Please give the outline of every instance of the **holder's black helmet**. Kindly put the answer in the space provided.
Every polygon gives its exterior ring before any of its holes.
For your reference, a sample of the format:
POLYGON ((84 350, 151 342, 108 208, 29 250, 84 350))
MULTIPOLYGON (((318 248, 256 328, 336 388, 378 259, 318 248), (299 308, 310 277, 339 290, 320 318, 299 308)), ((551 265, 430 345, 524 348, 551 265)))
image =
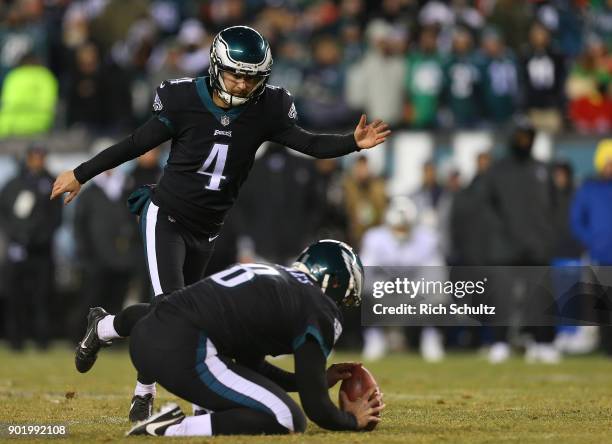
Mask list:
POLYGON ((321 240, 306 248, 298 257, 293 267, 309 274, 321 287, 324 293, 330 297, 339 305, 350 307, 360 305, 364 271, 360 259, 350 246, 345 243, 334 240, 321 240))

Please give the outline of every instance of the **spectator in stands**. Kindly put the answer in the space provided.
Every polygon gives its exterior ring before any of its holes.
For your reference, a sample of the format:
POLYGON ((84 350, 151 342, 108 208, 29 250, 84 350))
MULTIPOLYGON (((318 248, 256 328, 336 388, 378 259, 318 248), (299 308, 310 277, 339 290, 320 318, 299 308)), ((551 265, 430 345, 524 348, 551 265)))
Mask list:
POLYGON ((420 189, 415 192, 411 197, 414 202, 417 206, 418 210, 422 213, 426 212, 430 213, 429 217, 432 216, 437 219, 437 209, 439 201, 444 191, 438 180, 436 164, 433 160, 423 163, 422 176, 423 180, 420 189))
MULTIPOLYGON (((516 70, 511 53, 503 47, 503 40, 517 50, 524 46, 529 35, 529 24, 535 19, 544 23, 570 63, 583 42, 582 35, 595 35, 607 45, 611 37, 609 21, 612 0, 600 0, 588 6, 569 2, 540 2, 497 0, 493 2, 389 0, 374 3, 361 0, 302 2, 270 6, 266 2, 238 0, 229 2, 215 1, 195 10, 191 2, 147 2, 138 0, 126 5, 117 0, 98 2, 52 2, 48 6, 40 0, 21 0, 10 3, 0 34, 1 61, 0 76, 29 50, 45 61, 61 82, 62 98, 70 103, 75 87, 69 76, 68 63, 74 56, 73 51, 93 40, 99 48, 99 65, 106 80, 107 101, 111 106, 105 115, 114 116, 103 131, 120 133, 143 117, 143 110, 148 110, 149 85, 158 85, 162 79, 201 75, 206 73, 211 32, 230 23, 252 23, 277 47, 273 82, 294 90, 299 107, 301 93, 294 85, 305 86, 304 114, 318 125, 335 120, 345 112, 334 108, 320 117, 309 109, 309 103, 326 96, 334 97, 335 103, 342 102, 344 65, 368 65, 372 50, 364 57, 364 29, 380 20, 393 29, 394 54, 404 52, 408 34, 421 34, 420 46, 409 53, 403 92, 407 103, 402 120, 417 128, 434 128, 440 116, 446 125, 445 113, 438 115, 440 100, 439 66, 429 62, 450 50, 450 38, 459 26, 476 39, 484 27, 495 25, 504 38, 493 37, 489 31, 484 32, 485 55, 481 73, 483 112, 494 124, 505 123, 514 111, 514 101, 518 96, 516 70), (318 54, 314 56, 317 67, 298 48, 308 42, 336 40, 336 49, 322 49, 334 62, 322 69, 318 54), (285 46, 294 57, 285 67, 285 46), (305 69, 310 78, 302 82, 305 69), (424 32, 414 33, 418 25, 424 32), (582 11, 589 12, 582 21, 582 11), (308 92, 314 84, 316 92, 308 92)), ((537 125, 555 129, 558 125, 557 101, 563 99, 562 94, 544 93, 538 80, 546 72, 540 59, 536 68, 524 72, 537 94, 525 93, 526 107, 535 110, 537 125)), ((609 94, 602 93, 600 103, 593 94, 588 102, 584 96, 570 109, 584 131, 607 131, 609 119, 589 120, 589 115, 611 116, 609 94)), ((472 120, 455 109, 456 120, 472 120)), ((76 115, 69 110, 66 121, 70 125, 76 115)), ((396 97, 395 85, 387 88, 387 94, 396 97)), ((472 126, 471 122, 457 122, 459 127, 472 126)), ((529 57, 533 58, 536 51, 532 46, 529 57)), ((384 74, 396 71, 384 69, 378 72, 384 74)), ((385 67, 389 66, 390 58, 385 58, 385 67)), ((530 34, 545 35, 541 30, 530 34)))
POLYGON ((143 0, 134 0, 127 2, 120 0, 109 0, 101 5, 89 5, 89 9, 96 9, 98 10, 91 14, 91 22, 90 31, 92 40, 96 42, 100 47, 103 53, 108 53, 112 49, 114 45, 123 40, 128 34, 130 28, 137 20, 148 16, 150 2, 143 0))
POLYGON ((306 69, 300 95, 297 106, 305 126, 314 130, 323 131, 342 130, 347 128, 357 117, 359 113, 351 110, 345 98, 346 68, 341 65, 342 57, 342 50, 337 39, 331 35, 325 35, 315 40, 312 48, 313 64, 306 69))
MULTIPOLYGON (((443 266, 445 262, 441 249, 439 235, 433 227, 419 221, 417 206, 406 197, 399 197, 392 200, 386 212, 384 223, 369 229, 365 232, 360 250, 360 255, 364 265, 374 267, 411 267, 403 270, 402 277, 417 280, 423 278, 442 281, 447 277, 443 266)), ((443 337, 440 331, 433 327, 424 327, 420 336, 420 349, 422 357, 429 362, 437 362, 443 359, 444 355, 443 337)), ((363 357, 367 360, 376 360, 383 357, 387 350, 387 342, 383 328, 366 328, 363 333, 364 337, 363 357)), ((393 281, 393 276, 383 275, 382 280, 393 281)), ((376 277, 370 276, 366 279, 378 280, 376 277)))
POLYGON ((363 58, 365 46, 361 28, 358 22, 353 21, 351 22, 342 22, 341 27, 339 31, 340 43, 343 49, 343 57, 342 64, 349 66, 358 62, 363 58))
POLYGON ((612 265, 612 205, 609 204, 612 200, 612 139, 604 139, 599 144, 595 153, 594 164, 598 177, 585 181, 577 191, 571 206, 571 222, 573 233, 587 250, 593 263, 603 265, 612 265))
MULTIPOLYGON (((581 258, 583 249, 579 242, 572 232, 570 222, 570 210, 575 191, 572 165, 567 162, 561 161, 553 164, 552 172, 554 184, 556 191, 556 210, 554 219, 555 233, 555 242, 551 273, 553 277, 553 288, 561 316, 573 319, 582 319, 580 300, 569 296, 568 289, 581 280, 584 271, 581 258)), ((590 352, 594 348, 590 339, 589 328, 567 325, 558 325, 555 346, 562 352, 572 354, 590 352)))
POLYGON ((594 33, 603 41, 606 46, 608 51, 612 51, 612 0, 605 0, 598 2, 591 2, 587 16, 587 23, 588 21, 590 31, 594 33))
POLYGON ((561 55, 552 47, 550 33, 544 25, 536 22, 531 26, 529 34, 529 44, 522 56, 520 64, 521 68, 521 76, 524 86, 523 95, 523 105, 532 123, 536 129, 554 133, 559 131, 562 126, 562 118, 561 113, 564 103, 563 88, 565 80, 565 73, 564 62, 561 55))
POLYGON ((54 75, 46 67, 42 66, 37 58, 31 53, 23 58, 20 64, 9 72, 3 82, 0 97, 0 138, 15 136, 30 136, 47 132, 52 126, 54 122, 58 95, 58 83, 54 75))
POLYGON ((451 242, 455 253, 455 264, 460 265, 483 265, 487 263, 486 251, 489 244, 488 235, 492 227, 490 209, 482 205, 482 198, 484 177, 491 165, 491 156, 489 152, 479 153, 476 160, 477 166, 476 174, 468 186, 457 193, 452 203, 450 221, 451 242))
POLYGON ((585 2, 567 1, 551 1, 547 0, 536 3, 535 19, 546 26, 546 28, 550 31, 554 46, 564 57, 572 59, 579 55, 583 46, 583 39, 585 28, 585 11, 586 7, 585 2))
POLYGON ((18 66, 24 57, 28 55, 44 64, 48 62, 48 51, 47 32, 43 18, 44 6, 42 0, 21 0, 10 2, 2 2, 3 13, 7 14, 0 17, 0 85, 8 71, 18 66))
MULTIPOLYGON (((82 268, 83 278, 82 298, 76 318, 78 323, 82 324, 90 307, 103 306, 115 311, 121 310, 127 294, 130 280, 136 269, 137 262, 142 260, 136 239, 138 235, 138 227, 125 204, 128 194, 126 174, 121 169, 117 168, 99 175, 83 190, 75 208, 74 229, 78 260, 82 268)), ((105 147, 113 143, 103 139, 96 142, 95 146, 105 147)), ((75 332, 83 330, 80 328, 74 328, 75 332)))
POLYGON ((554 222, 555 224, 555 244, 553 258, 578 261, 582 253, 582 249, 576 237, 573 235, 570 224, 570 214, 571 204, 574 199, 575 189, 573 167, 569 162, 561 161, 554 164, 552 170, 554 186, 556 191, 555 196, 556 201, 554 222))
POLYGON ((416 19, 418 15, 418 11, 420 6, 418 0, 382 0, 379 9, 375 15, 376 18, 379 18, 390 24, 398 31, 407 35, 417 24, 416 19))
POLYGON ((75 68, 68 83, 67 117, 66 122, 68 126, 79 124, 94 132, 101 131, 108 119, 112 118, 108 112, 106 104, 108 95, 105 86, 104 74, 101 69, 98 50, 94 44, 87 43, 77 49, 75 56, 75 68))
POLYGON ((479 59, 483 106, 483 114, 492 123, 497 125, 506 123, 510 120, 515 111, 518 92, 518 76, 516 62, 513 54, 505 45, 498 32, 492 29, 488 29, 484 33, 482 39, 482 53, 479 59))
POLYGON ((387 202, 384 179, 374 176, 370 170, 367 157, 361 156, 356 159, 344 181, 344 188, 346 211, 348 216, 349 232, 349 241, 351 245, 360 245, 363 234, 368 228, 378 225, 382 222, 387 202))
POLYGON ((19 350, 24 347, 24 341, 31 335, 41 349, 46 348, 50 339, 49 313, 52 302, 54 282, 53 237, 61 222, 61 202, 50 201, 48 197, 54 180, 45 168, 46 150, 42 145, 33 145, 27 151, 24 162, 17 176, 8 182, 0 193, 0 226, 8 239, 8 247, 4 277, 4 289, 7 297, 6 306, 6 335, 12 349, 19 350))
POLYGON ((340 18, 342 22, 356 23, 360 26, 364 26, 368 18, 366 14, 365 1, 363 0, 340 0, 340 18))
POLYGON ((180 77, 205 75, 210 63, 209 55, 211 39, 202 25, 197 19, 187 19, 181 26, 177 39, 182 49, 178 67, 184 74, 180 77))
POLYGON ((314 183, 316 196, 315 200, 316 204, 315 219, 314 225, 315 229, 315 239, 335 239, 343 241, 347 241, 347 215, 345 211, 345 207, 343 189, 343 176, 341 167, 337 159, 316 159, 315 164, 317 174, 314 183))
POLYGON ((375 20, 369 24, 366 33, 368 40, 369 46, 362 60, 350 69, 347 93, 347 99, 350 105, 358 110, 362 110, 368 115, 376 115, 392 126, 402 123, 404 102, 402 94, 397 93, 402 90, 405 76, 405 66, 402 39, 395 34, 392 26, 381 20, 375 20))
POLYGON ((497 0, 487 21, 489 26, 492 26, 499 30, 502 40, 516 53, 521 49, 525 41, 525 36, 528 35, 530 23, 532 19, 532 12, 529 0, 497 0))
POLYGON ((472 32, 476 32, 483 26, 484 22, 483 18, 478 10, 472 6, 468 0, 452 0, 448 2, 434 0, 426 2, 421 9, 419 16, 419 22, 424 25, 433 25, 435 24, 452 29, 455 26, 468 28, 472 32))
POLYGON ((248 6, 246 0, 217 0, 215 1, 211 1, 205 11, 205 23, 211 27, 211 33, 215 34, 225 28, 230 26, 241 25, 248 21, 248 6))
POLYGON ((451 56, 444 66, 445 82, 444 98, 452 114, 454 126, 460 128, 471 128, 479 124, 480 116, 479 90, 480 74, 474 57, 472 37, 468 30, 460 28, 455 31, 453 38, 453 46, 451 56))
POLYGON ((180 64, 183 57, 183 48, 176 40, 170 40, 167 44, 162 47, 158 47, 153 53, 149 61, 148 67, 149 71, 149 89, 153 90, 159 86, 163 80, 180 78, 185 76, 185 72, 181 69, 180 64))
MULTIPOLYGON (((594 163, 597 174, 597 178, 586 180, 576 193, 571 209, 571 223, 573 232, 588 252, 591 263, 595 265, 606 266, 612 266, 612 207, 610 203, 612 199, 612 139, 604 139, 599 144, 595 154, 594 163)), ((612 356, 612 329, 608 323, 612 320, 608 312, 608 319, 602 319, 605 326, 600 327, 602 343, 607 354, 612 356)))
POLYGON ((270 79, 270 84, 284 87, 291 92, 298 100, 301 96, 302 84, 305 71, 307 64, 307 51, 299 40, 290 38, 280 42, 274 57, 274 67, 270 79))
POLYGON ((444 190, 439 200, 437 207, 437 223, 436 225, 439 237, 440 249, 447 264, 451 265, 455 264, 457 254, 455 250, 451 233, 451 213, 454 201, 462 188, 461 183, 461 176, 459 171, 452 167, 448 172, 444 186, 444 190))
POLYGON ((88 20, 87 10, 82 3, 71 3, 64 13, 62 25, 62 43, 65 49, 73 50, 88 42, 90 39, 90 23, 88 20))
POLYGON ((472 6, 471 2, 467 0, 457 0, 445 1, 433 0, 425 3, 422 7, 419 13, 419 24, 426 26, 437 26, 440 30, 440 35, 438 41, 439 48, 441 52, 446 53, 450 52, 452 44, 453 37, 457 28, 467 29, 473 36, 477 35, 484 24, 484 20, 478 9, 472 6))
MULTIPOLYGON (((554 219, 555 211, 554 189, 548 166, 534 159, 531 153, 535 137, 535 129, 528 124, 520 122, 511 135, 508 155, 494 163, 484 178, 483 191, 484 204, 491 210, 492 222, 488 265, 519 266, 550 266, 554 247, 555 235, 554 228, 550 221, 554 219)), ((555 332, 554 327, 539 327, 533 329, 535 343, 527 349, 526 358, 531 361, 540 361, 546 363, 557 363, 561 357, 552 344, 555 332)), ((489 355, 490 362, 497 363, 507 360, 510 353, 506 327, 496 327, 495 332, 495 342, 491 348, 489 355)), ((518 274, 510 270, 508 277, 508 298, 505 302, 512 307, 516 299, 524 296, 524 283, 518 274)), ((545 295, 533 295, 539 300, 527 301, 533 303, 541 303, 545 295)))
POLYGON ((312 162, 304 158, 291 154, 285 147, 275 144, 270 144, 263 155, 256 160, 249 177, 249 185, 241 193, 239 201, 240 220, 241 226, 236 230, 241 234, 247 234, 253 241, 254 251, 257 256, 272 263, 289 264, 293 257, 291 251, 298 251, 308 245, 313 239, 317 204, 315 200, 314 185, 316 173, 312 162))
POLYGON ((418 49, 409 52, 406 62, 407 71, 405 82, 405 88, 407 99, 407 105, 405 111, 405 118, 411 127, 419 129, 430 129, 437 126, 437 113, 439 105, 439 99, 442 92, 443 84, 442 59, 437 50, 437 33, 434 27, 425 27, 420 30, 418 49))
POLYGON ((569 114, 574 125, 579 131, 602 133, 609 132, 612 128, 612 52, 606 49, 600 37, 593 35, 587 39, 587 46, 583 54, 575 63, 571 70, 567 83, 567 93, 569 101, 569 114))

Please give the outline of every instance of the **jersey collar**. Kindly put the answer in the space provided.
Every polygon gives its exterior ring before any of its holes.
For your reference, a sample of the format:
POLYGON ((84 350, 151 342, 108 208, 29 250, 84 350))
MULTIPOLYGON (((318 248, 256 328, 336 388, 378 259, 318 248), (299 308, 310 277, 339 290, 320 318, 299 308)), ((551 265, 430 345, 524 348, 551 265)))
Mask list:
POLYGON ((246 108, 247 104, 237 106, 226 109, 220 108, 214 103, 207 85, 208 81, 208 77, 198 77, 195 83, 198 94, 204 106, 222 125, 227 126, 237 118, 246 108))

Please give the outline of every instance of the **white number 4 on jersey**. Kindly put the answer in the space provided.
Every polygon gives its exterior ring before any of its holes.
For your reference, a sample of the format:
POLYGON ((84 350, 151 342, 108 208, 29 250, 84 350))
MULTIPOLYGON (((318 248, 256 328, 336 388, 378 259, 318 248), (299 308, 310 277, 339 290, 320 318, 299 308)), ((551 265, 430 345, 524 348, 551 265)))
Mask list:
POLYGON ((218 191, 220 190, 220 181, 227 178, 223 174, 224 167, 226 162, 229 145, 225 144, 220 144, 216 143, 212 148, 210 153, 200 169, 198 170, 198 174, 207 175, 211 177, 211 178, 208 184, 205 188, 209 190, 218 191))

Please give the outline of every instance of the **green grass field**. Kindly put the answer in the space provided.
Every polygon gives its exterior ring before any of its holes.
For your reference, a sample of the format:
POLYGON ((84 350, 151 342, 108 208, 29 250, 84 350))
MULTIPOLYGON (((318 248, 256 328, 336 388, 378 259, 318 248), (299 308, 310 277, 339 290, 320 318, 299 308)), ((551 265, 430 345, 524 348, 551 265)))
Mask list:
MULTIPOLYGON (((388 407, 379 428, 371 433, 347 433, 327 432, 310 423, 306 434, 273 438, 275 443, 438 443, 442 442, 497 443, 505 442, 596 443, 612 442, 612 360, 597 356, 567 359, 559 366, 528 365, 518 358, 498 366, 491 366, 481 357, 473 355, 453 355, 441 364, 425 364, 415 355, 395 355, 369 366, 384 392, 388 407)), ((70 430, 66 441, 82 443, 113 442, 121 440, 128 429, 127 411, 136 375, 125 351, 104 351, 92 371, 84 376, 73 369, 72 352, 66 348, 57 348, 45 355, 32 351, 16 355, 0 347, 0 423, 4 429, 0 433, 0 442, 7 439, 6 424, 66 424, 70 430)), ((231 437, 184 439, 179 442, 252 443, 270 443, 272 438, 263 437, 231 437)), ((45 442, 50 438, 29 438, 19 437, 9 442, 45 442)), ((166 392, 159 389, 157 404, 174 399, 166 392)), ((335 354, 332 361, 352 360, 355 356, 335 354)), ((291 360, 283 360, 282 365, 291 365, 291 360)), ((133 442, 148 438, 128 438, 133 442)), ((183 408, 191 410, 185 402, 183 408)), ((334 389, 333 400, 338 396, 334 389)))

